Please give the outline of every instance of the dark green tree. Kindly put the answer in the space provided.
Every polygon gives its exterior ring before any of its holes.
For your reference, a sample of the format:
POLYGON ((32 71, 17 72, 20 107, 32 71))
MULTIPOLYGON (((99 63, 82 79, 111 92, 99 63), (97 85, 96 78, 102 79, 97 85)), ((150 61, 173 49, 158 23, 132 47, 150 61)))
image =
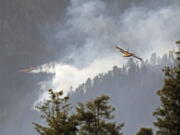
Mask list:
POLYGON ((140 131, 135 135, 153 135, 153 132, 151 128, 141 128, 140 131))
MULTIPOLYGON (((157 108, 153 115, 156 116, 157 120, 154 124, 154 125, 158 127, 157 135, 180 135, 180 58, 178 55, 177 57, 177 62, 176 66, 172 68, 168 67, 165 67, 163 71, 164 71, 165 75, 164 84, 163 88, 157 91, 157 93, 160 97, 161 104, 159 108, 157 108)), ((177 54, 179 55, 179 51, 177 54)))
POLYGON ((39 111, 41 115, 41 118, 45 120, 46 124, 45 125, 41 125, 36 123, 32 123, 35 125, 35 128, 40 135, 76 135, 76 134, 78 130, 77 128, 78 122, 75 115, 70 115, 69 112, 71 108, 69 103, 68 102, 69 98, 67 97, 62 97, 63 93, 62 91, 58 92, 55 92, 51 89, 49 90, 50 98, 51 99, 47 100, 36 107, 39 111))
POLYGON ((109 97, 107 96, 99 96, 101 97, 97 97, 95 100, 87 102, 86 104, 80 103, 79 102, 77 109, 76 107, 77 112, 77 116, 80 122, 79 133, 81 135, 122 135, 122 133, 120 131, 124 124, 123 123, 119 124, 117 124, 114 122, 109 121, 111 120, 115 117, 112 114, 112 113, 115 109, 110 105, 108 103, 109 97))

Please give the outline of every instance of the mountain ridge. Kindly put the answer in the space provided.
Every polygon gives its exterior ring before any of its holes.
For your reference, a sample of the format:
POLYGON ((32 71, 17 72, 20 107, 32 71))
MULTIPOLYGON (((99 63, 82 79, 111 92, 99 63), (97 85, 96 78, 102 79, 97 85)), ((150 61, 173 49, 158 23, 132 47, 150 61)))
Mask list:
POLYGON ((117 119, 114 120, 120 122, 125 122, 124 134, 131 135, 136 133, 140 127, 145 126, 153 128, 153 123, 154 119, 152 113, 159 104, 159 98, 156 94, 156 91, 162 87, 163 81, 163 74, 162 70, 164 66, 174 66, 174 57, 172 52, 168 52, 170 53, 158 58, 155 52, 151 55, 150 59, 145 61, 140 64, 136 63, 131 57, 126 64, 122 68, 115 66, 111 70, 106 73, 98 75, 92 79, 88 78, 86 82, 80 85, 76 90, 69 93, 70 98, 71 102, 75 105, 75 103, 80 102, 85 102, 93 99, 98 96, 103 95, 107 95, 111 97, 110 103, 116 108, 115 115, 117 119))

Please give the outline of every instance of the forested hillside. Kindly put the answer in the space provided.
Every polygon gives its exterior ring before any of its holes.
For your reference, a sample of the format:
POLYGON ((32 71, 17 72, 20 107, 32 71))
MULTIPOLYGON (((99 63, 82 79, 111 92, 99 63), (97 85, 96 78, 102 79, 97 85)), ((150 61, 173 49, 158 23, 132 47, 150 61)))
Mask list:
POLYGON ((163 81, 163 75, 162 68, 167 65, 173 65, 174 58, 171 51, 170 53, 162 57, 158 57, 154 52, 150 59, 144 62, 140 63, 141 62, 136 62, 132 59, 129 59, 126 65, 121 68, 116 66, 110 71, 104 74, 98 74, 95 78, 91 79, 89 78, 85 83, 80 85, 75 91, 70 93, 70 98, 72 103, 82 102, 87 101, 103 94, 109 95, 111 98, 111 104, 115 105, 116 111, 115 110, 117 121, 121 121, 125 122, 124 133, 126 135, 131 135, 136 133, 140 127, 145 126, 152 127, 154 120, 152 114, 155 109, 159 104, 159 98, 156 94, 156 91, 162 87, 163 81))

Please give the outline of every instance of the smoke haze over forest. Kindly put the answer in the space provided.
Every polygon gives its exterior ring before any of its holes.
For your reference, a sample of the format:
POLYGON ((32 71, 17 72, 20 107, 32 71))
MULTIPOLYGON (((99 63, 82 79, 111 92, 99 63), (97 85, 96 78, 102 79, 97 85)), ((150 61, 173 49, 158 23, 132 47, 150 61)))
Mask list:
MULTIPOLYGON (((122 58, 118 51, 112 48, 114 45, 118 45, 135 53, 139 56, 145 59, 150 58, 152 53, 156 52, 157 56, 161 56, 176 47, 174 42, 180 38, 180 32, 178 29, 180 26, 180 4, 179 0, 161 0, 157 1, 149 0, 94 0, 55 0, 51 1, 47 0, 4 0, 0 0, 0 63, 1 67, 0 74, 0 106, 1 110, 0 115, 0 135, 9 135, 13 133, 15 135, 31 135, 36 134, 31 123, 39 119, 37 113, 33 108, 35 103, 43 97, 48 89, 51 88, 58 90, 63 89, 67 92, 71 86, 75 89, 89 78, 93 79, 98 73, 106 73, 111 70, 116 66, 121 67, 129 60, 122 58), (18 70, 29 67, 29 66, 38 67, 30 73, 19 73, 18 70)), ((168 58, 165 63, 161 63, 158 69, 152 68, 160 74, 160 70, 168 60, 168 58)), ((154 91, 161 86, 161 81, 152 88, 154 91)), ((132 124, 132 133, 137 127, 132 124)), ((102 88, 107 87, 103 85, 102 88)))

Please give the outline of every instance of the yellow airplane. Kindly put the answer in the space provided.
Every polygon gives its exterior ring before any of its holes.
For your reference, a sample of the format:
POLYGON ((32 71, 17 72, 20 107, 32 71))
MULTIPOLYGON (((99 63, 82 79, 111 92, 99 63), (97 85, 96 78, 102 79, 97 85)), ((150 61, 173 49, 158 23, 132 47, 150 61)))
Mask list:
POLYGON ((117 46, 114 47, 119 50, 123 55, 123 57, 134 57, 142 61, 143 61, 143 59, 128 51, 124 50, 121 48, 117 46))
POLYGON ((18 72, 30 72, 36 68, 31 66, 30 67, 19 70, 18 72))

